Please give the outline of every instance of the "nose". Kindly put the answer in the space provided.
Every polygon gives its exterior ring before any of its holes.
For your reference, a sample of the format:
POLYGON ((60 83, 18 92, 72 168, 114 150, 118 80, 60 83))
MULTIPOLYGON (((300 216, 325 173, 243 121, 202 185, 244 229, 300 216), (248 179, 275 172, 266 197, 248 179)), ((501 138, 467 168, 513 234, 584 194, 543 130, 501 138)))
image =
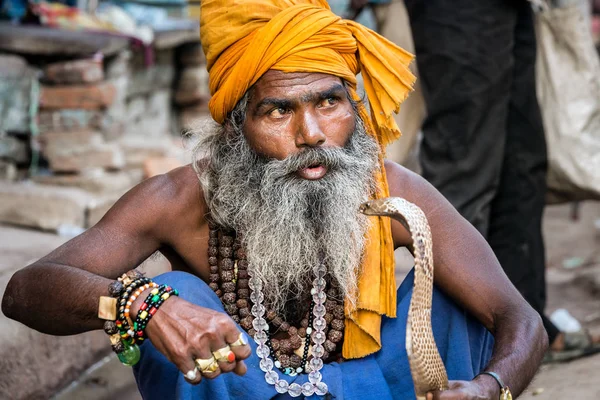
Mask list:
POLYGON ((315 147, 322 146, 326 141, 326 137, 320 126, 319 121, 315 113, 310 110, 306 110, 301 116, 295 140, 296 144, 296 147, 300 148, 305 147, 315 147))

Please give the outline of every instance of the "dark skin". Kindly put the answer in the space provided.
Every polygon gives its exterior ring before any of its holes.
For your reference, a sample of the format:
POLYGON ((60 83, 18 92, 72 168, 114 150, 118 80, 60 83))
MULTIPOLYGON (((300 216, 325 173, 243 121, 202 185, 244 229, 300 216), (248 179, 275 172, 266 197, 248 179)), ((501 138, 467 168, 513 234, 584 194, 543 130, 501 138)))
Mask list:
MULTIPOLYGON (((107 295, 107 287, 116 277, 138 265, 156 251, 161 251, 171 262, 173 269, 190 272, 208 282, 209 270, 207 252, 208 226, 205 217, 208 211, 197 177, 190 165, 144 181, 122 197, 98 224, 13 276, 4 295, 2 309, 6 315, 42 332, 59 335, 67 335, 102 328, 103 321, 97 318, 98 296, 107 295)), ((397 164, 386 162, 385 166, 391 195, 403 197, 421 207, 427 216, 432 229, 436 284, 480 321, 495 337, 494 356, 487 369, 499 374, 515 395, 521 393, 533 376, 547 347, 547 338, 538 314, 527 304, 506 277, 491 250, 479 233, 426 181, 397 164)), ((243 132, 251 147, 263 156, 281 159, 309 147, 344 146, 354 128, 354 113, 340 78, 325 74, 269 71, 254 85, 243 132)), ((193 369, 193 358, 209 358, 210 352, 236 340, 239 330, 228 316, 175 297, 164 303, 147 327, 147 335, 156 347, 184 373, 193 369)), ((471 381, 451 381, 449 390, 429 394, 428 399, 498 399, 499 389, 493 378, 483 375, 471 381)), ((220 370, 208 378, 227 372, 243 374, 246 368, 242 360, 250 356, 250 347, 235 347, 237 362, 230 364, 220 363, 220 370)), ((391 221, 395 248, 411 245, 410 234, 399 222, 391 221)), ((134 316, 139 306, 139 300, 131 307, 134 316)))

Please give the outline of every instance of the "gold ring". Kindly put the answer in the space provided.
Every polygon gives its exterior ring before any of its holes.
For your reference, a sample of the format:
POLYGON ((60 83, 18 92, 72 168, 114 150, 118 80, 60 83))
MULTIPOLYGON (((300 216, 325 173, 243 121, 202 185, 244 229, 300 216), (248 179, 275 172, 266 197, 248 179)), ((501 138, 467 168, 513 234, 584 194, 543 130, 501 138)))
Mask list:
POLYGON ((231 347, 242 346, 248 345, 248 340, 246 334, 242 332, 241 331, 237 340, 230 344, 231 347))
POLYGON ((196 359, 195 362, 196 365, 202 374, 211 373, 212 373, 216 372, 219 368, 218 364, 215 358, 213 357, 212 357, 208 359, 196 359))
POLYGON ((227 362, 231 363, 235 361, 235 355, 231 350, 229 345, 226 346, 214 352, 213 351, 213 355, 216 360, 220 362, 227 362))

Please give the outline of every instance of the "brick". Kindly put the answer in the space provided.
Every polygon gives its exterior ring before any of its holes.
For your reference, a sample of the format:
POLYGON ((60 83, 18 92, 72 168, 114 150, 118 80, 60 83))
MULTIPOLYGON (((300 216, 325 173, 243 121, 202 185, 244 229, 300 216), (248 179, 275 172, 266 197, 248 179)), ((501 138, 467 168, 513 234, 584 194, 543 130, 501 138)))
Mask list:
POLYGON ((98 82, 104 80, 104 76, 102 56, 86 59, 53 63, 48 65, 44 69, 44 81, 59 84, 81 84, 98 82))
POLYGON ((116 88, 111 82, 102 82, 95 84, 88 85, 54 86, 42 86, 40 96, 40 106, 45 109, 79 109, 96 110, 105 108, 111 105, 115 99, 116 94, 116 88))
POLYGON ((103 143, 97 145, 86 147, 71 149, 58 149, 51 147, 44 152, 44 157, 48 160, 51 170, 57 172, 79 172, 87 169, 102 168, 111 170, 116 169, 120 169, 125 165, 125 161, 123 153, 120 147, 115 143, 103 143))
POLYGON ((5 223, 36 228, 44 230, 58 231, 61 227, 68 226, 83 228, 85 224, 85 216, 86 210, 93 198, 86 192, 78 189, 40 185, 29 183, 18 183, 4 182, 0 187, 0 222, 5 223))

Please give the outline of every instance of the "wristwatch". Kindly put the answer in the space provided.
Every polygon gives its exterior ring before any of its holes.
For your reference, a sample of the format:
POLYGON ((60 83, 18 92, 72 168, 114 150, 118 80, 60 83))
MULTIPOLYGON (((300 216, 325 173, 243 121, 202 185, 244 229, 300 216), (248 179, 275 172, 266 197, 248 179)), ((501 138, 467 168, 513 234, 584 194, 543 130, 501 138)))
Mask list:
POLYGON ((477 375, 488 375, 495 379, 498 384, 500 388, 500 393, 499 400, 512 400, 513 398, 511 393, 509 387, 505 385, 501 379, 496 373, 488 371, 486 371, 481 373, 477 375))

